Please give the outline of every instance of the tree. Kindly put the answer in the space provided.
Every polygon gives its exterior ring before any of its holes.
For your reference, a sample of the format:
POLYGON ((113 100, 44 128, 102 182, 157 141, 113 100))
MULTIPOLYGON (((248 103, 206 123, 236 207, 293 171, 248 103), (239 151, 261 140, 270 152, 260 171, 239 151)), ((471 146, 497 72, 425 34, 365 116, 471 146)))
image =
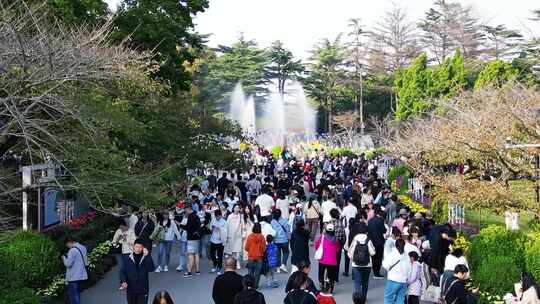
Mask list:
POLYGON ((93 26, 101 24, 105 22, 109 14, 108 6, 106 2, 102 0, 72 0, 68 1, 50 0, 27 0, 23 1, 17 0, 7 0, 1 2, 5 7, 12 6, 12 9, 20 11, 23 15, 28 7, 41 12, 46 16, 59 21, 68 26, 75 25, 91 25, 93 26))
POLYGON ((270 61, 270 64, 267 69, 267 76, 268 80, 277 79, 278 91, 282 96, 285 92, 285 84, 287 80, 293 80, 298 78, 304 69, 300 60, 294 60, 292 52, 284 48, 283 43, 279 40, 273 42, 268 52, 268 56, 270 61))
POLYGON ((348 141, 349 146, 352 147, 353 145, 354 135, 356 134, 357 124, 357 117, 358 113, 354 111, 346 111, 334 116, 332 123, 337 126, 337 129, 343 132, 346 137, 348 141))
POLYGON ((412 59, 416 58, 420 52, 420 47, 417 40, 417 35, 415 23, 409 21, 405 9, 398 4, 393 2, 393 6, 390 10, 386 11, 384 16, 381 21, 371 34, 373 40, 381 42, 384 46, 385 53, 388 61, 386 65, 387 69, 391 73, 399 69, 404 67, 410 63, 412 59))
POLYGON ((362 136, 364 133, 364 111, 363 88, 363 83, 364 79, 367 74, 363 66, 364 55, 362 38, 365 34, 360 25, 360 19, 350 19, 349 24, 350 31, 348 35, 352 40, 347 44, 348 60, 347 64, 353 67, 353 83, 355 99, 358 106, 356 117, 360 120, 357 125, 357 129, 360 129, 362 136))
POLYGON ((307 71, 307 77, 304 79, 305 89, 308 95, 318 103, 322 109, 326 110, 326 123, 328 132, 332 134, 332 119, 334 108, 336 103, 341 97, 341 92, 343 88, 343 81, 345 74, 345 64, 346 54, 345 49, 341 41, 341 34, 332 41, 325 39, 312 50, 311 62, 307 71))
POLYGON ((518 31, 507 29, 505 25, 500 24, 496 26, 482 25, 481 28, 484 33, 486 40, 486 46, 483 52, 488 59, 492 59, 497 60, 504 59, 508 56, 512 56, 518 52, 516 48, 522 36, 518 31))
POLYGON ((427 66, 427 55, 424 53, 417 58, 409 67, 397 73, 395 81, 395 89, 398 100, 396 110, 396 118, 399 120, 405 120, 412 116, 420 114, 424 114, 433 109, 433 104, 432 99, 441 98, 450 98, 461 92, 466 86, 467 82, 465 73, 465 69, 461 52, 456 51, 453 57, 448 57, 440 66, 430 67, 427 66))
POLYGON ((269 64, 269 59, 265 50, 258 47, 257 43, 253 40, 246 40, 242 35, 240 38, 230 46, 219 46, 216 51, 218 55, 215 60, 209 62, 208 84, 216 91, 220 93, 220 100, 229 95, 237 83, 241 83, 246 94, 252 94, 258 97, 265 95, 268 91, 267 86, 269 80, 267 78, 267 68, 269 64))
POLYGON ((394 84, 394 89, 398 99, 395 115, 397 120, 405 120, 413 115, 424 113, 432 107, 430 100, 432 98, 433 80, 433 73, 427 64, 427 55, 423 52, 419 57, 414 60, 411 65, 403 70, 398 70, 394 84))
POLYGON ((115 28, 112 38, 117 43, 125 40, 127 45, 133 49, 153 51, 159 67, 154 74, 155 78, 168 84, 174 92, 189 89, 189 74, 185 69, 183 64, 194 59, 189 49, 201 47, 202 41, 201 36, 194 32, 193 16, 205 10, 208 6, 208 0, 179 1, 171 0, 123 0, 114 20, 115 28))
POLYGON ((487 65, 480 73, 478 78, 475 84, 475 89, 479 89, 488 86, 500 87, 510 80, 517 78, 518 73, 516 69, 509 63, 499 60, 494 60, 487 65))
POLYGON ((457 95, 463 91, 466 85, 465 73, 465 69, 462 56, 460 51, 456 50, 454 56, 446 59, 443 64, 435 68, 433 73, 434 79, 432 96, 435 98, 450 98, 457 95))
POLYGON ((455 48, 459 48, 465 58, 475 58, 479 53, 479 47, 482 37, 477 19, 472 15, 470 7, 464 7, 460 4, 455 2, 448 2, 445 0, 436 0, 434 3, 434 8, 430 8, 426 13, 424 19, 419 22, 418 27, 423 30, 422 41, 427 48, 433 53, 437 61, 441 63, 453 52, 455 48))
POLYGON ((508 139, 517 143, 536 143, 540 138, 536 110, 539 106, 540 96, 536 90, 516 85, 499 89, 491 87, 463 93, 451 99, 434 100, 437 110, 425 115, 400 124, 400 128, 390 132, 385 145, 393 155, 406 157, 405 161, 415 173, 433 186, 434 193, 451 202, 459 202, 474 208, 487 208, 500 213, 507 210, 527 210, 540 215, 540 206, 523 191, 507 187, 507 182, 517 177, 534 179, 535 173, 533 157, 537 149, 507 149, 508 139), (448 164, 466 164, 468 169, 462 174, 444 169, 448 164))

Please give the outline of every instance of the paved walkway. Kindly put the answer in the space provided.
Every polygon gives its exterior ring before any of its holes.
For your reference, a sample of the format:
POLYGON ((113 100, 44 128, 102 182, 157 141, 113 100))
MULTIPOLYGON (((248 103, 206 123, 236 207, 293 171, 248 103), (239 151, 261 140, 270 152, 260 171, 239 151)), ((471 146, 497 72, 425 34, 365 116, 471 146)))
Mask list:
MULTIPOLYGON (((155 293, 160 290, 166 290, 170 293, 176 304, 188 303, 199 304, 209 304, 213 303, 211 295, 215 274, 210 274, 211 264, 207 259, 201 259, 201 275, 188 278, 183 278, 175 269, 178 264, 178 244, 174 243, 171 256, 170 269, 169 273, 154 273, 150 274, 150 304, 155 293)), ((81 302, 84 304, 104 304, 113 303, 122 304, 126 303, 125 296, 125 291, 121 291, 117 290, 119 283, 118 273, 117 268, 113 268, 100 282, 93 287, 83 292, 81 302)), ((265 295, 266 303, 271 304, 275 304, 282 303, 285 296, 284 288, 289 274, 277 274, 276 278, 280 284, 280 288, 269 289, 265 287, 265 278, 261 276, 261 287, 260 291, 265 295)), ((336 286, 335 297, 337 304, 346 303, 352 303, 352 297, 353 283, 351 277, 346 277, 340 276, 340 283, 336 286)), ((384 285, 387 280, 375 280, 371 279, 368 294, 368 300, 369 304, 383 303, 384 285)), ((310 277, 317 283, 317 263, 314 263, 310 277)), ((154 248, 154 261, 156 260, 157 248, 154 248)), ((244 269, 238 273, 245 274, 248 272, 244 269)))

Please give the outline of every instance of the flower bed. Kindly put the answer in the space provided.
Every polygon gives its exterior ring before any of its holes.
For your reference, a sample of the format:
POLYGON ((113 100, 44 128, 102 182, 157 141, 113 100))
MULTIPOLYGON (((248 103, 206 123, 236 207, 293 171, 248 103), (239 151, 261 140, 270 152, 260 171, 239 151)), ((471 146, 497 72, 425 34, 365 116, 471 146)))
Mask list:
POLYGON ((401 203, 402 203, 410 209, 412 213, 418 213, 416 212, 424 213, 428 211, 428 209, 426 208, 421 204, 415 201, 410 197, 407 195, 398 195, 398 197, 401 203))

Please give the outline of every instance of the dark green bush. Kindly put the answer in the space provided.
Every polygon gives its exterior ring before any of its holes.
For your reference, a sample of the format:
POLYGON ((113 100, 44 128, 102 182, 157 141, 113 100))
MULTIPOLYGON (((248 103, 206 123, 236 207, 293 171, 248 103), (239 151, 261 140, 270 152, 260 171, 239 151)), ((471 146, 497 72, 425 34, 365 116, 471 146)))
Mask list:
POLYGON ((519 231, 508 231, 502 226, 492 225, 481 230, 480 234, 472 238, 469 255, 469 263, 472 269, 472 277, 474 281, 480 285, 482 290, 488 291, 497 294, 504 294, 512 291, 512 284, 518 281, 520 272, 525 269, 525 263, 524 256, 527 237, 519 231))
POLYGON ((526 244, 525 247, 525 268, 528 272, 532 273, 535 278, 538 279, 540 278, 540 232, 535 232, 526 244))
POLYGON ((59 254, 54 242, 45 235, 40 233, 27 231, 20 231, 16 232, 3 234, 3 242, 0 248, 0 263, 5 272, 3 275, 8 275, 9 282, 3 282, 0 284, 15 286, 19 284, 26 287, 37 288, 47 285, 55 275, 61 272, 59 254))
POLYGON ((487 254, 482 260, 478 269, 472 271, 472 275, 475 282, 479 284, 480 288, 485 291, 498 295, 503 295, 514 290, 512 285, 520 280, 520 274, 522 271, 514 262, 513 258, 509 256, 498 256, 487 254))
POLYGON ((40 303, 40 297, 35 294, 34 290, 24 287, 19 288, 15 288, 3 290, 0 291, 0 303, 13 304, 35 304, 40 303))

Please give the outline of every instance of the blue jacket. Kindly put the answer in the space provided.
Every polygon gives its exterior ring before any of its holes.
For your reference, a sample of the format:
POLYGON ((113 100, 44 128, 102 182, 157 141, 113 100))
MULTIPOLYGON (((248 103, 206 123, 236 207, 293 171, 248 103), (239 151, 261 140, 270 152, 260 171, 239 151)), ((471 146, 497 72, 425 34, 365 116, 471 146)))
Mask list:
POLYGON ((124 266, 120 274, 122 284, 124 282, 128 283, 127 292, 129 294, 148 294, 149 288, 149 283, 148 274, 154 270, 154 264, 151 255, 144 256, 142 257, 138 268, 135 262, 133 253, 128 256, 123 256, 124 262, 124 266))
POLYGON ((274 219, 270 222, 272 227, 276 232, 276 234, 274 238, 274 242, 279 244, 286 243, 289 241, 289 235, 290 227, 287 220, 285 219, 279 219, 279 221, 278 221, 274 219))
POLYGON ((63 262, 66 267, 66 274, 65 276, 66 282, 80 281, 87 280, 88 276, 86 269, 86 265, 88 264, 87 252, 86 247, 78 243, 75 243, 74 247, 70 249, 66 255, 62 257, 63 262))
POLYGON ((266 256, 268 264, 269 267, 272 268, 277 267, 281 265, 281 262, 279 256, 279 250, 277 246, 273 242, 269 244, 268 243, 266 250, 266 256))

